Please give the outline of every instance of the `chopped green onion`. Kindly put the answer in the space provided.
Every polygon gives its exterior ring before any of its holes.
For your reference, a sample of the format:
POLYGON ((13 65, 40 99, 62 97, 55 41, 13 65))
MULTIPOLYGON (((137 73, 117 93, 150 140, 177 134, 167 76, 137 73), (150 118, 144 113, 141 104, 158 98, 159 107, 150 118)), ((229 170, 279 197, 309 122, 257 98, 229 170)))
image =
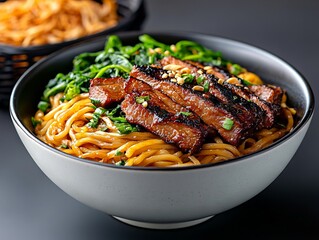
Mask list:
POLYGON ((93 98, 90 99, 92 104, 96 106, 100 104, 101 102, 101 101, 97 99, 91 99, 93 98))
POLYGON ((116 150, 115 155, 115 156, 119 156, 123 155, 123 152, 122 152, 118 150, 116 150))
POLYGON ((247 86, 250 86, 255 85, 250 82, 246 80, 242 79, 241 78, 242 83, 247 86))
POLYGON ((92 118, 88 124, 87 125, 92 128, 97 128, 99 121, 99 120, 102 114, 103 115, 106 111, 107 110, 101 107, 97 108, 96 108, 93 114, 92 118))
POLYGON ((114 124, 118 130, 121 134, 129 134, 129 133, 138 131, 137 127, 134 126, 127 122, 122 123, 116 122, 114 122, 114 124))
POLYGON ((37 127, 36 126, 42 122, 39 120, 37 120, 33 117, 31 117, 31 120, 33 127, 37 127))
POLYGON ((192 83, 195 77, 193 74, 184 74, 183 73, 182 78, 184 78, 184 82, 187 83, 192 83))
POLYGON ((190 112, 179 112, 180 115, 189 116, 193 113, 190 112))
POLYGON ((226 118, 223 122, 223 123, 222 127, 226 130, 231 130, 231 128, 232 128, 234 123, 232 119, 228 118, 226 118))
POLYGON ((126 160, 121 160, 117 162, 116 161, 115 165, 120 166, 124 166, 126 162, 124 161, 126 160))
POLYGON ((205 78, 203 75, 199 75, 201 76, 197 77, 196 81, 198 85, 200 85, 204 82, 205 78))
POLYGON ((37 105, 38 109, 39 109, 43 112, 47 112, 45 111, 49 108, 50 104, 49 102, 45 101, 41 101, 38 103, 38 107, 37 105))
POLYGON ((240 65, 236 64, 232 64, 230 68, 230 73, 236 75, 237 75, 242 72, 242 67, 240 65))
POLYGON ((135 97, 137 98, 135 99, 137 103, 141 104, 146 101, 149 101, 150 100, 150 96, 137 96, 139 97, 135 97))
POLYGON ((68 149, 68 145, 64 143, 63 142, 60 146, 60 148, 67 149, 68 149))
POLYGON ((204 89, 204 92, 208 92, 209 91, 210 83, 209 81, 205 81, 203 85, 204 89))

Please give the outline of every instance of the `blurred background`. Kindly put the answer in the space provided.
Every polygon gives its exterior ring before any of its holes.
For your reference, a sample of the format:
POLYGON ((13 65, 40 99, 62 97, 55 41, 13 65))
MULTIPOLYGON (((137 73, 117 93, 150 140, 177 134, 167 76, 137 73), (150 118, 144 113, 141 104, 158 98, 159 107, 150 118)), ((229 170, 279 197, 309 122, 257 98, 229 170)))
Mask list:
MULTIPOLYGON (((0 239, 137 239, 189 239, 212 238, 227 239, 235 237, 239 239, 319 239, 319 165, 316 150, 319 135, 317 111, 302 145, 284 172, 266 189, 260 194, 242 205, 214 217, 210 220, 194 227, 177 230, 161 231, 141 229, 123 224, 105 214, 87 207, 68 196, 47 179, 30 157, 20 141, 12 125, 7 107, 0 107, 1 132, 0 159, 0 239)), ((246 0, 239 1, 233 0, 214 1, 206 0, 182 0, 145 0, 145 9, 146 17, 141 27, 145 31, 190 31, 220 36, 246 42, 271 52, 287 61, 302 73, 312 86, 316 100, 319 96, 318 91, 319 86, 318 79, 319 31, 317 25, 319 18, 319 0, 270 0, 266 1, 246 0)))

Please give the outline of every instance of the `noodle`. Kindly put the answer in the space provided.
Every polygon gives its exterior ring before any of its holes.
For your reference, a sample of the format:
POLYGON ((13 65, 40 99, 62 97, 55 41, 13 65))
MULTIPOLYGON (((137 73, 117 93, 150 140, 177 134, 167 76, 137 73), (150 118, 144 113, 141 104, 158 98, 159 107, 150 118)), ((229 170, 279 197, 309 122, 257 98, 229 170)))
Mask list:
MULTIPOLYGON (((290 131, 294 125, 293 112, 287 107, 283 107, 283 113, 286 119, 286 126, 282 128, 263 129, 256 133, 254 137, 247 139, 238 147, 225 143, 217 136, 212 142, 203 144, 201 151, 192 155, 182 153, 178 148, 171 144, 166 143, 154 134, 147 132, 133 132, 125 135, 117 132, 108 117, 100 118, 105 122, 108 127, 108 131, 103 131, 90 128, 87 125, 93 116, 94 109, 87 93, 82 93, 69 101, 61 102, 61 94, 57 94, 50 99, 52 106, 51 110, 44 115, 40 109, 35 115, 35 119, 41 122, 36 126, 35 131, 38 137, 49 145, 59 149, 64 152, 78 157, 100 162, 112 164, 118 164, 122 163, 126 166, 145 166, 168 167, 189 166, 194 165, 216 163, 232 159, 247 154, 255 152, 269 145, 290 131)), ((287 98, 283 96, 283 103, 285 104, 287 98)))
POLYGON ((0 43, 26 47, 26 46, 46 44, 52 44, 78 38, 84 36, 95 33, 114 26, 118 21, 117 6, 114 0, 103 0, 102 5, 92 0, 9 0, 0 4, 0 43))

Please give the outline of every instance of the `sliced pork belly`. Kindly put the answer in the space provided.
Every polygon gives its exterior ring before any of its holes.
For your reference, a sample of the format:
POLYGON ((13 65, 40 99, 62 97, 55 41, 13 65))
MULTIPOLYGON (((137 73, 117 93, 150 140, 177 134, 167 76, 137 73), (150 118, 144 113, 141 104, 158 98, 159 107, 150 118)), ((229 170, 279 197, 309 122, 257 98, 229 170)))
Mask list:
POLYGON ((283 91, 280 87, 276 86, 268 85, 251 85, 253 86, 249 86, 249 90, 256 95, 261 99, 265 101, 274 104, 278 104, 278 106, 281 102, 283 91))
POLYGON ((201 118, 203 122, 217 130, 220 135, 228 142, 234 145, 238 145, 241 139, 245 138, 250 133, 248 127, 243 123, 241 123, 235 111, 232 110, 232 105, 227 104, 223 104, 214 96, 207 96, 201 92, 194 91, 190 85, 186 84, 180 85, 172 82, 168 79, 163 79, 162 75, 167 72, 159 68, 147 66, 135 66, 131 72, 131 76, 140 80, 150 85, 154 89, 160 91, 172 99, 173 101, 178 103, 193 112, 201 118), (232 123, 230 128, 224 126, 227 121, 232 123))
POLYGON ((89 96, 90 99, 93 100, 95 105, 99 107, 104 107, 111 104, 120 102, 124 99, 125 93, 124 89, 125 83, 125 79, 121 77, 115 77, 113 78, 95 78, 90 81, 89 96))
POLYGON ((276 117, 278 117, 280 113, 280 105, 274 104, 273 104, 262 99, 252 92, 246 87, 243 87, 232 84, 225 82, 224 85, 225 85, 235 93, 241 97, 252 102, 256 104, 265 111, 266 114, 263 120, 263 122, 262 126, 266 128, 270 128, 274 125, 276 117))
POLYGON ((152 95, 143 95, 145 94, 150 94, 146 92, 142 95, 135 93, 127 94, 121 105, 121 109, 126 115, 127 121, 131 123, 141 125, 149 131, 161 137, 165 142, 174 144, 184 152, 192 154, 199 151, 205 139, 205 133, 198 122, 192 120, 182 114, 173 114, 160 107, 164 104, 156 96, 156 94, 152 95), (150 98, 147 101, 147 106, 137 102, 137 98, 144 96, 150 98))
POLYGON ((244 122, 247 127, 250 128, 250 131, 254 131, 263 127, 262 123, 266 115, 262 108, 261 108, 249 99, 245 99, 238 95, 230 89, 225 85, 219 83, 218 79, 224 79, 230 75, 225 71, 220 68, 210 66, 206 67, 200 63, 189 61, 184 61, 177 59, 173 57, 164 57, 160 62, 162 66, 172 65, 181 66, 181 68, 185 68, 188 69, 190 74, 194 74, 196 77, 203 76, 209 80, 210 84, 209 89, 209 93, 221 101, 221 103, 230 105, 234 106, 230 110, 237 115, 241 122, 244 122))
POLYGON ((194 113, 189 110, 189 108, 185 107, 174 101, 169 97, 158 90, 154 89, 148 84, 133 77, 130 77, 128 81, 126 82, 125 87, 125 92, 128 93, 133 93, 133 92, 144 95, 149 95, 152 100, 153 104, 155 104, 159 106, 166 111, 172 114, 178 115, 182 114, 187 115, 188 120, 195 122, 198 127, 202 130, 205 136, 213 137, 216 136, 216 131, 201 121, 201 119, 194 113))
POLYGON ((198 62, 186 61, 182 61, 173 57, 167 57, 161 60, 162 65, 174 64, 189 68, 191 72, 197 75, 200 69, 208 75, 212 75, 219 80, 220 79, 226 81, 217 81, 222 84, 215 84, 213 80, 210 89, 210 93, 215 96, 223 102, 231 101, 231 97, 235 98, 233 103, 235 103, 234 108, 239 111, 238 114, 240 119, 247 119, 246 124, 258 130, 262 128, 271 128, 274 124, 276 119, 280 114, 280 104, 283 92, 280 87, 273 87, 269 85, 255 85, 247 87, 240 84, 234 84, 227 82, 227 79, 233 78, 238 79, 238 83, 242 83, 243 80, 229 73, 226 69, 215 66, 205 66, 198 62), (224 97, 229 95, 228 99, 224 97), (230 90, 232 94, 228 94, 230 90), (253 121, 256 124, 252 124, 253 121), (228 91, 224 89, 228 89, 228 91))

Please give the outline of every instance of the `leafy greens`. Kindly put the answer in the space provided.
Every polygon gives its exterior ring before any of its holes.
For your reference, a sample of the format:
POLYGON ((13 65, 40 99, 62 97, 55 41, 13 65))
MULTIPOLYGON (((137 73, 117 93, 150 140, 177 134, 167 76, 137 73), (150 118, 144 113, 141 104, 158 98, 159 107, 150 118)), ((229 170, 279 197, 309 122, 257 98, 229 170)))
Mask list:
MULTIPOLYGON (((81 93, 88 92, 91 79, 96 78, 120 77, 127 78, 134 64, 135 65, 147 65, 152 64, 166 56, 170 55, 183 60, 191 60, 201 62, 212 65, 225 66, 232 63, 222 58, 221 53, 212 51, 197 43, 192 41, 184 40, 178 42, 174 45, 168 45, 158 41, 146 34, 139 36, 139 42, 133 46, 124 46, 118 36, 114 35, 108 37, 104 49, 101 51, 90 53, 83 53, 77 56, 73 60, 73 67, 72 71, 66 74, 61 73, 57 74, 54 78, 49 81, 43 93, 41 100, 37 107, 44 112, 50 108, 49 98, 54 95, 60 92, 64 92, 64 98, 61 100, 69 100, 81 93)), ((100 117, 104 114, 110 118, 121 133, 128 133, 133 131, 137 131, 137 128, 127 122, 123 113, 117 105, 113 110, 108 110, 97 108, 88 126, 92 127, 96 127, 100 117)), ((234 65, 234 71, 240 71, 240 65, 234 65)))

